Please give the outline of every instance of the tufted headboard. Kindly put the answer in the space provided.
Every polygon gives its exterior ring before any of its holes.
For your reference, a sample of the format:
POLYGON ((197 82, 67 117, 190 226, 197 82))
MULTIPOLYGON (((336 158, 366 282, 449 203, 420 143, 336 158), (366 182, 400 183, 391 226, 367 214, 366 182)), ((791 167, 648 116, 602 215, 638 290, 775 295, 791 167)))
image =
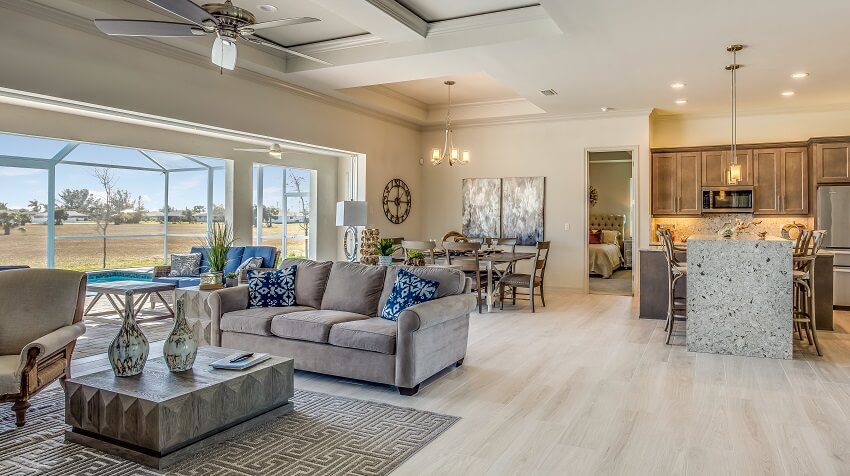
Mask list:
POLYGON ((595 215, 591 214, 589 217, 589 230, 617 230, 620 234, 620 240, 622 241, 625 236, 624 231, 626 218, 625 215, 595 215))

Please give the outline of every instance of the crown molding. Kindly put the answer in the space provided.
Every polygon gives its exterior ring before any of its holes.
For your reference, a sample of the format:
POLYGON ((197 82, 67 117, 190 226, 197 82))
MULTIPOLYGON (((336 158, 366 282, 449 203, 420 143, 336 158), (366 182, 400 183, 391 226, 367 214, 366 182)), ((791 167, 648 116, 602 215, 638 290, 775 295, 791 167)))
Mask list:
POLYGON ((292 47, 293 50, 310 55, 363 47, 387 44, 385 40, 371 33, 364 34, 312 43, 309 43, 292 47))
MULTIPOLYGON (((517 96, 517 97, 493 99, 489 100, 474 101, 459 103, 452 103, 450 108, 457 109, 471 107, 512 104, 525 103, 530 103, 532 102, 523 97, 517 96)), ((429 112, 441 112, 448 109, 448 103, 441 103, 426 106, 429 112)))
MULTIPOLYGON (((302 87, 265 74, 260 73, 244 68, 238 68, 226 74, 242 79, 283 89, 300 96, 414 130, 421 130, 420 126, 413 122, 341 99, 302 87)), ((0 0, 0 8, 5 8, 26 15, 36 17, 81 32, 100 37, 104 36, 94 25, 92 21, 74 14, 32 1, 0 0)), ((117 42, 201 67, 217 74, 218 68, 213 65, 206 56, 148 38, 138 37, 125 37, 113 36, 108 40, 117 42)), ((250 45, 244 44, 249 47, 278 60, 282 59, 250 45)))
MULTIPOLYGON (((649 120, 652 109, 636 109, 619 111, 567 114, 552 114, 542 113, 535 115, 518 116, 510 117, 486 119, 462 120, 453 120, 452 125, 453 129, 457 129, 483 127, 507 125, 558 122, 580 121, 589 120, 602 120, 616 118, 645 117, 649 120)), ((437 124, 422 127, 422 131, 441 131, 445 129, 445 124, 437 124)))
MULTIPOLYGON (((828 112, 840 112, 845 111, 850 112, 850 103, 834 103, 836 104, 817 105, 775 108, 767 108, 753 109, 742 112, 738 111, 738 117, 749 117, 782 114, 798 114, 828 112)), ((730 112, 692 113, 668 113, 656 109, 652 116, 653 120, 658 121, 670 121, 694 119, 705 119, 726 118, 730 118, 730 112)))
POLYGON ((532 22, 551 19, 545 10, 541 5, 535 5, 507 10, 446 20, 430 23, 428 37, 434 37, 484 28, 497 27, 520 23, 532 22))
POLYGON ((427 37, 429 30, 429 24, 402 5, 394 0, 365 0, 370 4, 403 25, 416 33, 423 38, 427 37))

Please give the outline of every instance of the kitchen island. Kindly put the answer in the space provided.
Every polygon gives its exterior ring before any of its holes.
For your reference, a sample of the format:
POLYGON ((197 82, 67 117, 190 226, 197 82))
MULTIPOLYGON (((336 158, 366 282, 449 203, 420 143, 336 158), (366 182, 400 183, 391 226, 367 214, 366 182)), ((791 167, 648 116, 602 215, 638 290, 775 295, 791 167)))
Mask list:
POLYGON ((693 235, 687 241, 687 350, 697 352, 788 359, 792 358, 792 241, 770 237, 764 240, 748 237, 725 239, 712 235, 693 235))

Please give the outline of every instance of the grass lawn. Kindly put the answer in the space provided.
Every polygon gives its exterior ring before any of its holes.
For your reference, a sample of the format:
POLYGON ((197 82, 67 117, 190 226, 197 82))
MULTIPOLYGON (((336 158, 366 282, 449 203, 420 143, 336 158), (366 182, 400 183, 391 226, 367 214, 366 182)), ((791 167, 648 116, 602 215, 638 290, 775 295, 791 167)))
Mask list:
MULTIPOLYGON (((61 239, 61 237, 99 235, 94 223, 67 223, 56 227, 55 264, 57 268, 80 270, 102 269, 103 239, 61 239)), ((0 232, 0 265, 28 265, 34 267, 45 267, 47 263, 47 226, 43 224, 29 224, 22 229, 13 229, 8 237, 0 232)), ((106 245, 106 268, 117 268, 158 265, 163 264, 164 253, 162 236, 127 238, 108 238, 106 245)), ((206 223, 169 223, 169 253, 186 253, 193 246, 202 244, 206 230, 206 223), (195 236, 171 236, 176 234, 199 235, 195 236)), ((107 235, 155 234, 163 232, 163 225, 158 223, 109 225, 107 235)), ((265 238, 269 236, 281 236, 282 224, 263 229, 264 237, 263 244, 280 247, 280 238, 265 238)), ((306 256, 306 244, 305 240, 287 239, 288 256, 306 256)), ((297 224, 289 224, 290 234, 302 233, 297 224)))

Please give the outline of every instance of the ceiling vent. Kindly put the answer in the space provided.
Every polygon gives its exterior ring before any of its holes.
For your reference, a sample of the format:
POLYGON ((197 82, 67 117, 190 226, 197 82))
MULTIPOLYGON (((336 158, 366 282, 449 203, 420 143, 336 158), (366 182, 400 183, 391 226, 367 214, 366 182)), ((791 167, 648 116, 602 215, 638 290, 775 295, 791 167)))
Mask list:
POLYGON ((544 89, 539 92, 545 96, 553 96, 558 95, 557 91, 556 91, 553 89, 544 89))

